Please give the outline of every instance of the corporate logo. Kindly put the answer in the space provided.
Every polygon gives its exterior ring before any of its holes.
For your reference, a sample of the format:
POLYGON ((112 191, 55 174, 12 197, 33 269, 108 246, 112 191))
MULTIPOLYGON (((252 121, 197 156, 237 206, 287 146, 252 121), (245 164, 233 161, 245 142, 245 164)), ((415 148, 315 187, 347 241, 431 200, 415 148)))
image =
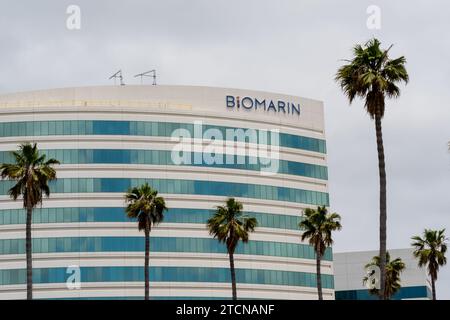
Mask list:
POLYGON ((227 95, 226 98, 226 104, 227 108, 233 108, 251 110, 262 110, 268 112, 282 113, 291 115, 295 115, 300 116, 301 108, 300 103, 294 103, 287 101, 280 100, 276 100, 260 99, 247 96, 243 97, 227 95))

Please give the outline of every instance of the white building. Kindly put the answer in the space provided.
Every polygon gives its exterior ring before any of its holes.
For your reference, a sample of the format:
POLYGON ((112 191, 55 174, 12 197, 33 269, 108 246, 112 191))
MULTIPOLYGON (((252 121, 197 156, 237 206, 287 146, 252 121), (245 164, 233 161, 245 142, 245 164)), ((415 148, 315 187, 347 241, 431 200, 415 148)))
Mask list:
MULTIPOLYGON (((374 296, 369 294, 368 290, 363 284, 362 278, 367 275, 364 266, 369 263, 374 256, 378 256, 379 251, 363 251, 359 252, 333 253, 335 277, 335 286, 336 300, 359 300, 378 299, 374 296)), ((413 255, 413 249, 394 249, 389 251, 391 260, 398 258, 402 259, 406 266, 405 270, 401 274, 401 289, 391 299, 431 299, 431 286, 429 282, 425 268, 419 268, 417 259, 413 255)))
MULTIPOLYGON (((136 223, 125 218, 123 194, 129 187, 148 182, 165 197, 169 210, 165 215, 165 221, 151 231, 150 280, 150 296, 155 299, 200 298, 229 298, 231 294, 229 263, 225 247, 207 233, 205 223, 217 205, 223 204, 227 197, 235 197, 244 204, 244 210, 258 219, 259 226, 248 244, 240 244, 235 255, 239 298, 317 299, 314 252, 307 243, 301 244, 297 226, 303 208, 328 205, 328 194, 323 105, 320 101, 272 93, 232 89, 174 86, 106 86, 47 90, 0 95, 0 163, 13 162, 10 151, 15 150, 20 142, 35 141, 44 153, 61 161, 57 169, 58 180, 51 183, 52 196, 34 211, 33 238, 34 298, 65 298, 106 299, 143 297, 144 235, 138 232, 136 223), (178 157, 179 140, 172 137, 175 133, 191 135, 194 139, 187 157, 178 157), (75 271, 68 266, 80 266, 81 289, 69 290, 66 281, 75 271), (244 136, 230 149, 218 147, 211 153, 211 138, 223 147, 225 141, 231 142, 228 132, 244 136), (243 156, 240 163, 233 153, 243 156)), ((13 202, 7 194, 12 181, 0 181, 0 300, 25 298, 24 212, 19 201, 13 202)), ((322 263, 324 298, 334 300, 332 254, 329 249, 322 263)))

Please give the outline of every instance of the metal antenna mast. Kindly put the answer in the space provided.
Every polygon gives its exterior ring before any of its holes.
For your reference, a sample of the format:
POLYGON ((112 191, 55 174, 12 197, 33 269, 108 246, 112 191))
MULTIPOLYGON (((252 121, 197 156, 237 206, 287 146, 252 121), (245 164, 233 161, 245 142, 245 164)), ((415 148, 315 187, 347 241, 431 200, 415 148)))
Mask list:
POLYGON ((114 78, 114 83, 116 86, 116 80, 118 77, 120 81, 120 85, 123 86, 125 85, 123 81, 122 71, 120 70, 118 71, 109 78, 109 80, 114 78))
POLYGON ((133 77, 141 77, 141 86, 143 83, 143 77, 152 77, 153 79, 153 84, 151 85, 156 85, 156 70, 155 69, 139 74, 138 74, 133 77))

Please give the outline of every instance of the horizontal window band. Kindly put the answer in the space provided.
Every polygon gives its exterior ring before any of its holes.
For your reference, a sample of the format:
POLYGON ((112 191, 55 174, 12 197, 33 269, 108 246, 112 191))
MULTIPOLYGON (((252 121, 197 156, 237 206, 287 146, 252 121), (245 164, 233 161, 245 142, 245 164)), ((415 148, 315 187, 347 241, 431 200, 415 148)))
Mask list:
MULTIPOLYGON (((53 298, 37 298, 33 297, 33 299, 42 300, 144 300, 144 296, 117 296, 89 297, 85 297, 73 296, 75 297, 53 298)), ((148 300, 232 300, 232 297, 228 296, 220 297, 208 297, 186 296, 151 296, 151 292, 148 300)), ((263 300, 262 298, 258 299, 259 298, 245 298, 239 297, 239 300, 263 300)))
MULTIPOLYGON (((159 122, 137 121, 87 120, 55 120, 53 121, 38 121, 6 122, 0 123, 0 137, 40 136, 63 135, 121 135, 170 137, 175 130, 180 129, 186 129, 194 139, 194 123, 159 122)), ((314 138, 283 133, 279 133, 279 146, 316 152, 326 154, 326 144, 325 140, 314 138)), ((223 126, 208 125, 204 124, 201 130, 217 129, 227 141, 227 130, 251 130, 255 133, 245 137, 245 141, 258 143, 262 135, 268 137, 263 139, 265 143, 260 144, 271 145, 270 131, 244 128, 235 128, 223 126)))
MULTIPOLYGON (((32 238, 32 244, 33 253, 93 252, 144 252, 144 236, 139 237, 65 237, 43 238, 32 238)), ((250 240, 248 243, 239 243, 236 249, 236 254, 258 255, 310 259, 315 259, 315 253, 313 247, 308 244, 250 240)), ((150 237, 150 252, 168 252, 227 253, 226 247, 223 243, 219 243, 217 239, 210 238, 166 237, 150 237)), ((17 254, 25 254, 25 239, 0 239, 0 255, 17 254)), ((323 260, 328 261, 332 261, 332 249, 327 247, 323 260)))
MULTIPOLYGON (((150 282, 204 282, 227 283, 231 282, 230 270, 226 268, 190 267, 150 267, 150 282)), ((236 273, 236 283, 243 283, 311 287, 316 287, 316 273, 271 270, 235 269, 236 273)), ((144 281, 144 267, 137 267, 122 266, 118 267, 80 267, 80 278, 81 284, 84 282, 115 282, 144 281)), ((72 274, 65 268, 33 268, 33 283, 37 284, 50 283, 65 283, 72 274)), ((0 285, 26 284, 26 269, 6 269, 0 271, 0 285)), ((334 285, 333 276, 325 274, 321 276, 323 288, 333 289, 334 285)))
MULTIPOLYGON (((432 295, 431 290, 426 286, 403 286, 389 299, 393 300, 414 299, 420 298, 425 299, 431 299, 432 295)), ((376 295, 371 294, 368 290, 364 289, 358 289, 354 290, 347 290, 335 291, 336 300, 377 300, 380 298, 376 295)))
MULTIPOLYGON (((178 164, 178 158, 172 158, 172 151, 160 150, 136 150, 102 149, 51 149, 49 150, 39 150, 49 158, 54 158, 58 160, 63 164, 132 164, 155 165, 173 165, 192 166, 246 170, 257 171, 272 171, 276 173, 301 176, 326 180, 328 179, 327 167, 319 165, 290 161, 266 158, 261 158, 245 156, 227 155, 221 155, 222 163, 206 163, 204 158, 212 155, 192 152, 183 154, 190 162, 178 164)), ((11 151, 0 151, 0 163, 14 163, 14 158, 11 151)), ((178 152, 173 157, 179 157, 178 152)))
MULTIPOLYGON (((132 222, 125 214, 125 208, 119 207, 76 207, 54 208, 38 208, 33 209, 32 224, 51 223, 76 223, 99 222, 132 222)), ((165 213, 163 222, 174 223, 189 223, 206 224, 206 222, 215 212, 215 210, 182 208, 169 208, 165 213)), ((258 227, 275 228, 294 230, 299 230, 298 224, 301 222, 300 211, 298 216, 275 214, 256 212, 244 212, 244 214, 250 217, 255 217, 258 221, 258 227)), ((25 209, 0 209, 0 225, 25 224, 26 218, 26 213, 25 209)))
MULTIPOLYGON (((129 178, 64 178, 49 182, 51 193, 87 193, 116 192, 125 193, 130 187, 142 185, 146 182, 161 193, 172 194, 207 195, 213 196, 244 197, 258 199, 292 202, 315 205, 329 205, 329 197, 328 193, 315 191, 265 185, 212 181, 169 179, 151 179, 129 178)), ((0 182, 0 195, 7 195, 9 190, 16 182, 9 180, 4 180, 0 182)))

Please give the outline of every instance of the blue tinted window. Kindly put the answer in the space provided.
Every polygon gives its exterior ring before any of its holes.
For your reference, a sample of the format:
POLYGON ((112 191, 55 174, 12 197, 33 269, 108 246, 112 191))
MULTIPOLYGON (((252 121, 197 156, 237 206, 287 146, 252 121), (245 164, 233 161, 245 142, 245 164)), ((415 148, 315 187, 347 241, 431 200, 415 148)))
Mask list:
MULTIPOLYGON (((184 124, 180 123, 163 122, 119 121, 95 120, 67 120, 63 121, 47 121, 25 122, 12 122, 0 124, 0 136, 24 136, 57 135, 130 135, 153 136, 170 136, 175 129, 180 128, 186 128, 193 136, 193 125, 188 123, 184 124)), ((322 153, 326 153, 325 140, 282 133, 281 132, 279 140, 279 145, 285 147, 308 150, 322 153)), ((228 129, 235 129, 235 128, 219 126, 205 125, 204 129, 214 128, 220 131, 225 138, 228 129)), ((269 146, 271 143, 270 136, 267 140, 269 146)), ((251 141, 250 137, 245 137, 247 142, 251 141)), ((258 130, 255 130, 256 137, 258 137, 258 130)))
MULTIPOLYGON (((150 267, 150 281, 163 282, 171 281, 184 282, 230 282, 230 274, 228 268, 186 267, 150 267)), ((307 273, 289 271, 267 270, 236 269, 236 278, 238 283, 249 283, 279 285, 296 286, 315 287, 315 282, 311 281, 315 275, 307 273)), ((142 267, 126 266, 119 266, 115 267, 81 267, 81 282, 99 282, 138 281, 140 282, 144 280, 144 271, 142 267)), ((62 283, 67 281, 68 274, 66 272, 66 268, 33 268, 33 282, 37 284, 50 283, 62 283)), ((25 269, 5 269, 0 271, 0 285, 24 284, 26 280, 25 269)), ((322 279, 324 288, 333 288, 328 280, 332 275, 323 274, 322 279)))
MULTIPOLYGON (((131 251, 144 251, 144 245, 143 237, 69 237, 65 238, 33 238, 33 252, 47 253, 68 252, 111 252, 118 251, 122 252, 131 251)), ((196 238, 152 237, 150 243, 150 248, 152 252, 190 252, 213 253, 226 253, 226 246, 215 239, 211 238, 196 238)), ((313 247, 306 244, 299 244, 275 242, 257 241, 250 241, 246 244, 240 243, 236 249, 236 253, 241 254, 274 256, 313 259, 314 255, 313 247), (294 250, 288 250, 288 246, 293 246, 294 250)), ((0 254, 25 254, 25 239, 0 239, 0 254)), ((331 248, 328 248, 323 259, 331 261, 331 248)))
MULTIPOLYGON (((390 299, 394 300, 421 298, 430 298, 429 289, 425 286, 412 286, 410 287, 401 287, 390 299)), ((345 290, 341 291, 336 291, 335 294, 336 300, 379 300, 378 296, 370 294, 368 290, 345 290)), ((329 280, 333 285, 333 279, 329 279, 329 280)))
MULTIPOLYGON (((282 187, 266 186, 261 185, 260 188, 266 190, 261 195, 255 194, 256 185, 240 183, 233 183, 213 181, 181 180, 182 185, 186 183, 192 187, 181 190, 176 190, 176 193, 180 193, 212 195, 243 197, 257 198, 273 200, 305 203, 317 205, 323 205, 328 206, 328 194, 320 192, 282 187), (315 194, 315 201, 313 201, 312 194, 315 194)), ((132 185, 138 185, 147 182, 162 193, 168 193, 168 187, 169 183, 173 185, 174 179, 139 179, 117 178, 64 178, 49 182, 50 188, 53 193, 68 193, 85 192, 82 190, 90 190, 90 187, 93 183, 93 192, 124 192, 132 185)), ((5 196, 9 188, 13 186, 13 181, 0 181, 0 189, 5 196)))

